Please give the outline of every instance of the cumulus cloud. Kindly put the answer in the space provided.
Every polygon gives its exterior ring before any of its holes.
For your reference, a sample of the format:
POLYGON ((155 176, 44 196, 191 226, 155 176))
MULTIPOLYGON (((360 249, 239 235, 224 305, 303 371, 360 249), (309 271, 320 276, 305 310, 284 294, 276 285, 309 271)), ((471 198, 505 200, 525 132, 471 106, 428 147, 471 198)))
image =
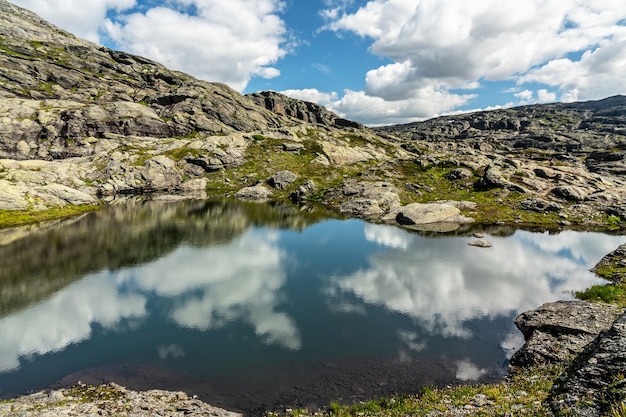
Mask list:
POLYGON ((469 247, 463 239, 450 238, 433 239, 424 244, 424 240, 403 230, 388 228, 385 232, 385 239, 391 241, 404 241, 406 245, 390 246, 387 251, 376 253, 369 258, 370 266, 346 275, 333 277, 329 295, 340 298, 347 294, 355 295, 366 303, 380 305, 389 310, 408 315, 427 333, 449 337, 468 337, 472 335, 467 323, 475 318, 494 318, 532 309, 543 303, 565 298, 570 291, 586 288, 599 282, 588 270, 606 253, 618 246, 621 238, 595 234, 579 234, 567 232, 554 236, 519 231, 506 239, 490 237, 495 246, 487 251, 469 247), (532 268, 527 267, 529 258, 535 260, 532 268), (395 231, 399 236, 394 240, 388 236, 395 231), (449 253, 455 253, 454 261, 449 259, 449 253))
POLYGON ((129 294, 121 293, 113 280, 104 272, 87 278, 67 287, 44 302, 28 308, 13 315, 0 319, 0 332, 2 339, 0 346, 0 373, 11 371, 18 368, 22 360, 49 353, 63 350, 69 345, 90 339, 92 332, 92 326, 96 324, 110 330, 115 330, 123 320, 138 320, 147 314, 145 297, 137 294, 129 294))
POLYGON ((274 66, 288 51, 290 42, 285 23, 280 16, 285 6, 281 0, 171 0, 154 7, 143 5, 139 8, 137 0, 93 0, 88 2, 77 0, 17 0, 16 4, 34 11, 55 24, 77 35, 99 43, 108 40, 115 43, 116 48, 153 59, 171 68, 183 71, 202 79, 226 83, 238 90, 243 90, 252 77, 273 78, 280 75, 280 70, 274 66))
POLYGON ((225 82, 237 90, 243 90, 253 75, 271 79, 281 73, 273 65, 286 54, 287 31, 284 22, 279 16, 284 4, 277 0, 178 0, 174 2, 193 7, 194 14, 167 7, 155 7, 143 12, 121 16, 115 21, 108 19, 104 22, 104 30, 119 47, 130 52, 151 58, 175 69, 182 70, 205 80, 225 82))
POLYGON ((332 102, 338 99, 338 94, 335 92, 326 93, 318 91, 317 89, 312 88, 310 89, 291 89, 280 91, 280 93, 295 99, 311 102, 319 104, 323 106, 328 106, 332 104, 332 102))
POLYGON ((456 362, 457 367, 456 378, 463 381, 477 381, 488 372, 486 369, 479 368, 468 359, 464 359, 464 360, 456 362))
POLYGON ((410 110, 403 114, 402 109, 412 109, 414 119, 450 111, 472 99, 472 90, 492 81, 508 81, 522 85, 533 82, 552 87, 531 92, 528 88, 519 90, 520 104, 557 100, 556 89, 563 100, 594 99, 626 91, 623 69, 626 64, 626 28, 623 23, 626 16, 626 3, 583 0, 564 2, 560 0, 535 0, 508 2, 504 8, 501 2, 494 0, 471 2, 463 0, 424 0, 417 2, 406 0, 372 0, 352 13, 339 7, 327 8, 325 29, 339 32, 351 32, 371 40, 370 52, 390 59, 392 63, 371 70, 366 74, 364 91, 347 93, 345 100, 334 107, 346 112, 348 117, 367 122, 370 107, 391 117, 402 115, 409 118, 410 110), (466 96, 454 92, 458 89, 470 90, 466 96))
POLYGON ((294 322, 286 313, 278 311, 277 307, 281 300, 280 293, 287 279, 283 266, 285 256, 275 243, 274 235, 270 233, 260 236, 247 233, 226 245, 208 248, 181 247, 169 255, 152 263, 140 266, 126 276, 120 271, 119 276, 120 282, 129 282, 134 287, 176 300, 177 304, 170 314, 172 321, 183 327, 204 330, 219 328, 235 320, 242 320, 250 324, 258 336, 267 344, 277 344, 292 350, 300 349, 301 342, 298 330, 294 322), (175 279, 164 279, 164 277, 175 277, 175 279))
POLYGON ((45 19, 66 30, 78 36, 94 42, 100 42, 100 37, 99 30, 106 17, 108 10, 122 11, 132 8, 136 2, 135 0, 91 0, 87 2, 83 0, 12 0, 13 3, 30 10, 34 11, 45 19))

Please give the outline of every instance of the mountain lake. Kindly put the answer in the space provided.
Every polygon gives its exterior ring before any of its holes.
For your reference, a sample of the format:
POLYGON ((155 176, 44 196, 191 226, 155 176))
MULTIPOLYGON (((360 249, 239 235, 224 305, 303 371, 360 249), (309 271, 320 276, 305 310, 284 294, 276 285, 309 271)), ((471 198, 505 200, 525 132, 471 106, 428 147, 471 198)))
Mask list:
POLYGON ((449 233, 425 232, 303 213, 286 205, 194 200, 178 202, 126 202, 75 218, 34 226, 0 230, 0 399, 36 390, 58 388, 80 381, 95 384, 113 381, 132 389, 179 389, 217 406, 254 415, 290 407, 323 407, 331 401, 350 402, 387 395, 418 392, 422 386, 501 380, 511 355, 524 341, 513 321, 518 314, 547 302, 572 298, 572 292, 601 282, 588 269, 624 241, 624 237, 598 233, 566 231, 556 234, 518 230, 510 226, 472 226, 449 233), (468 246, 474 232, 485 233, 491 249, 468 246))

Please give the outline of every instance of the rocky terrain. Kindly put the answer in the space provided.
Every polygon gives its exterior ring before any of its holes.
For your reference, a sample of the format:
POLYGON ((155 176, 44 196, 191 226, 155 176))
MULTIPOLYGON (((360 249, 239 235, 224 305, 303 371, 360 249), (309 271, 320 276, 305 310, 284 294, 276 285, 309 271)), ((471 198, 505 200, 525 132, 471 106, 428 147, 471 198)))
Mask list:
POLYGON ((295 100, 270 91, 243 96, 222 84, 205 82, 137 56, 111 50, 74 37, 25 10, 0 0, 0 210, 36 210, 78 204, 97 204, 113 195, 162 192, 178 194, 198 193, 202 196, 231 196, 254 200, 290 200, 300 205, 324 206, 340 214, 396 223, 397 216, 404 225, 494 221, 549 225, 553 227, 619 227, 626 216, 624 209, 626 185, 622 177, 626 143, 626 97, 618 96, 595 102, 541 105, 446 117, 413 124, 370 129, 340 117, 315 104, 295 100), (429 218, 409 218, 399 210, 407 204, 442 203, 452 207, 409 207, 404 211, 429 210, 429 218))
MULTIPOLYGON (((244 96, 222 84, 202 81, 138 56, 115 51, 77 38, 57 28, 32 13, 0 0, 0 214, 39 211, 63 206, 105 204, 122 200, 128 195, 155 196, 233 197, 244 200, 283 201, 311 210, 324 207, 340 215, 390 223, 421 230, 450 231, 474 223, 499 223, 524 227, 622 230, 626 222, 626 101, 623 95, 590 102, 545 104, 443 117, 423 122, 371 129, 343 118, 315 104, 296 100, 269 91, 244 96)), ((555 389, 551 402, 554 412, 599 415, 606 412, 607 397, 612 405, 624 401, 624 319, 619 309, 581 302, 550 304, 520 317, 517 324, 529 342, 515 357, 512 364, 521 367, 557 361, 572 363, 567 377, 555 389)), ((145 234, 126 237, 145 247, 146 255, 168 250, 173 242, 154 239, 162 235, 156 224, 147 223, 145 234)), ((39 297, 16 286, 2 286, 3 313, 39 297)), ((623 247, 598 268, 621 280, 625 251, 623 247)), ((66 284, 48 281, 45 270, 33 275, 44 294, 66 284)), ((189 407, 175 411, 187 415, 210 415, 211 411, 191 402, 189 407)), ((25 240, 24 252, 5 257, 26 256, 37 248, 38 238, 25 240)), ((25 266, 15 262, 0 271, 2 281, 25 266)), ((110 245, 110 253, 121 266, 128 261, 110 245)), ((179 230, 169 236, 193 238, 194 230, 179 230)), ((224 233, 237 233, 241 225, 224 224, 224 233)), ((73 395, 67 391, 56 402, 65 404, 73 395)), ((34 403, 55 401, 40 396, 31 398, 34 403)), ((33 415, 21 408, 13 415, 33 415)), ((0 415, 7 410, 7 404, 0 404, 0 415)))

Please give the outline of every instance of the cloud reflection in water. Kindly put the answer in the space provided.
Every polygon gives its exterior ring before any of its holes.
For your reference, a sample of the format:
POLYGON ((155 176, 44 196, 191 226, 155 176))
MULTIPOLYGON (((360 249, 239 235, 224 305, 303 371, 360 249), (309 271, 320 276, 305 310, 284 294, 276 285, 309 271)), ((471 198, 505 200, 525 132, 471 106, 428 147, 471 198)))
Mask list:
POLYGON ((395 227, 367 224, 364 230, 365 238, 389 249, 370 255, 369 266, 350 274, 334 277, 328 294, 352 293, 367 303, 381 305, 390 310, 409 315, 428 332, 446 337, 471 337, 471 332, 463 323, 469 320, 482 317, 492 318, 532 309, 545 302, 571 297, 568 292, 574 289, 581 289, 599 282, 587 269, 620 243, 621 238, 597 234, 566 232, 551 236, 520 231, 507 238, 489 237, 494 246, 488 249, 477 248, 466 245, 469 240, 450 237, 427 239, 395 227))

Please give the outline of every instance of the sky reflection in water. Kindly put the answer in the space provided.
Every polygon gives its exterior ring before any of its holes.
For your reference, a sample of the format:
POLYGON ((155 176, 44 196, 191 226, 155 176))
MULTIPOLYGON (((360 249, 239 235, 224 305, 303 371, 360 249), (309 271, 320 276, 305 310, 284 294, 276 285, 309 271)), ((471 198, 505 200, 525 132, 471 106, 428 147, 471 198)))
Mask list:
POLYGON ((356 356, 377 355, 399 361, 443 357, 455 367, 454 375, 461 380, 475 380, 490 372, 501 372, 511 351, 523 342, 511 320, 519 313, 549 301, 570 297, 568 291, 585 288, 597 282, 588 269, 624 241, 622 237, 591 233, 564 232, 557 235, 519 231, 508 237, 488 236, 494 247, 485 249, 467 246, 470 237, 427 238, 395 227, 369 224, 354 220, 345 221, 329 220, 298 230, 257 227, 246 227, 229 239, 205 245, 178 244, 162 256, 136 266, 91 272, 39 302, 0 318, 0 396, 35 385, 43 386, 81 369, 134 360, 167 367, 199 377, 209 377, 212 372, 234 372, 243 367, 270 370, 285 363, 334 361, 356 356), (124 350, 125 343, 134 347, 124 350))

